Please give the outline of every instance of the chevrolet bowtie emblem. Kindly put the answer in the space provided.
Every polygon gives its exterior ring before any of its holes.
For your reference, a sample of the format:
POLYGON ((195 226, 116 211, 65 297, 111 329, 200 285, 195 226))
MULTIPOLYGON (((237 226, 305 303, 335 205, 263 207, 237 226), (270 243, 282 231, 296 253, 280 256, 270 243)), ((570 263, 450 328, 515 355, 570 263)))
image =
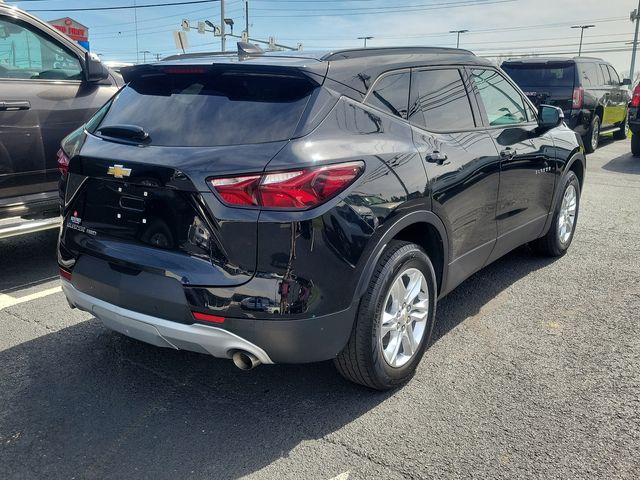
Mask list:
POLYGON ((108 175, 112 175, 116 178, 120 178, 119 179, 130 176, 130 175, 132 171, 130 168, 124 168, 123 165, 116 165, 109 167, 107 173, 108 175))

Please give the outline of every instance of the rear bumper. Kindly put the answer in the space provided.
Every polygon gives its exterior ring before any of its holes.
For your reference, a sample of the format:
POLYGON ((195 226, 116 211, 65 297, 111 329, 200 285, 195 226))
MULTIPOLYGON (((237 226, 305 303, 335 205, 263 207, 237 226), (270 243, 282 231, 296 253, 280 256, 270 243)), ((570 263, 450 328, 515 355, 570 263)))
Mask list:
POLYGON ((592 119, 592 115, 590 111, 585 109, 578 110, 570 110, 564 111, 565 117, 565 122, 567 126, 583 137, 586 136, 591 124, 592 119))
POLYGON ((346 344, 350 335, 356 311, 355 307, 333 314, 306 319, 263 320, 242 318, 226 318, 223 326, 215 327, 198 323, 186 324, 123 308, 78 290, 72 283, 62 280, 63 290, 70 304, 95 316, 107 327, 135 339, 161 347, 186 350, 207 354, 220 358, 230 358, 236 349, 253 353, 263 363, 306 363, 328 360, 336 357, 346 344))
POLYGON ((220 328, 197 324, 187 325, 128 310, 106 302, 79 291, 70 283, 62 280, 62 288, 69 302, 74 306, 95 315, 106 327, 135 339, 160 347, 191 351, 208 354, 220 358, 231 358, 234 351, 241 350, 252 352, 262 363, 269 364, 274 363, 263 349, 231 332, 220 328))

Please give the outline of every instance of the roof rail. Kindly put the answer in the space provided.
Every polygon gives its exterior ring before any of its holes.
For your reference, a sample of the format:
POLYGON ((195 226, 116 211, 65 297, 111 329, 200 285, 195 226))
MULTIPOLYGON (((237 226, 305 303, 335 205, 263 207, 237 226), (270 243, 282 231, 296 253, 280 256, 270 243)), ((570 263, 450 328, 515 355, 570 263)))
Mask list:
POLYGON ((438 47, 381 47, 379 48, 361 48, 338 50, 324 55, 320 60, 328 61, 329 60, 347 59, 391 55, 414 54, 449 54, 476 55, 468 50, 456 48, 438 47))

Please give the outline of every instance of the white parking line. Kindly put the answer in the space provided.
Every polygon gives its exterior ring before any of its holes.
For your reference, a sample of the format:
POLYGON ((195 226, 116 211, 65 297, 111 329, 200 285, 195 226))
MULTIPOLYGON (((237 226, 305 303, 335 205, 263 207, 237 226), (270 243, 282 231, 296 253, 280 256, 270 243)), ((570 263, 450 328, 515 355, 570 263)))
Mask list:
POLYGON ((0 310, 19 304, 31 301, 37 299, 42 298, 62 291, 61 285, 56 287, 52 288, 17 298, 4 294, 0 294, 0 310))

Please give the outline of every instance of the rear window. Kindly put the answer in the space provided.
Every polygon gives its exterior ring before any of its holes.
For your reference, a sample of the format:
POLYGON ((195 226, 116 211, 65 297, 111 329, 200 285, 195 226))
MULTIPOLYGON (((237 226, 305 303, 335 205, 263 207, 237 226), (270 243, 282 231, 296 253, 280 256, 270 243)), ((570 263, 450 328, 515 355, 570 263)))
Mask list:
POLYGON ((135 79, 115 97, 100 126, 121 125, 135 125, 141 127, 150 135, 151 145, 197 147, 263 143, 289 139, 294 133, 315 86, 310 80, 302 77, 256 73, 212 72, 201 74, 161 74, 135 79))
POLYGON ((574 87, 575 77, 575 64, 571 63, 546 63, 544 64, 503 64, 502 68, 519 86, 534 87, 574 87))

